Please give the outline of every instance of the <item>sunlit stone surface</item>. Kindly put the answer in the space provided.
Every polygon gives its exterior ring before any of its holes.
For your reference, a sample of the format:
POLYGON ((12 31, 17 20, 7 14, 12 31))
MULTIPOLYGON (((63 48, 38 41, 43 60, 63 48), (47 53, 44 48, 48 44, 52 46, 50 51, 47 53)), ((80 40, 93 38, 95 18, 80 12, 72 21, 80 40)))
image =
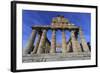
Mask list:
POLYGON ((58 61, 75 60, 86 60, 91 58, 90 45, 88 45, 83 35, 82 30, 82 29, 74 24, 69 23, 68 19, 64 18, 64 16, 58 16, 54 18, 53 17, 51 25, 45 25, 40 26, 36 25, 32 26, 32 32, 29 38, 28 42, 26 46, 25 51, 22 58, 22 61, 27 63, 28 62, 43 62, 54 61, 58 61), (63 41, 62 42, 61 44, 58 44, 58 42, 56 42, 56 34, 57 30, 61 30, 62 34, 61 33, 62 39, 58 39, 63 41), (52 30, 51 42, 50 40, 48 40, 47 36, 47 32, 48 30, 52 30), (71 35, 70 36, 69 40, 67 42, 66 39, 67 39, 65 35, 66 35, 65 31, 69 31, 71 35), (35 38, 37 33, 38 35, 37 39, 38 38, 36 42, 36 45, 33 45, 34 43, 35 38), (60 52, 59 50, 60 48, 60 52))

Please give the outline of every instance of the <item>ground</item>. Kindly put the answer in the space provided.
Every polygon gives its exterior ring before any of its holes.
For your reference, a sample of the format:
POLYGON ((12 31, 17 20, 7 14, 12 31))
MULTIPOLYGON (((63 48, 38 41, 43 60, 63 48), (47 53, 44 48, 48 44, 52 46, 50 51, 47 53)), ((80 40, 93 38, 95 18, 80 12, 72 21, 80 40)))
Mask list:
POLYGON ((56 61, 62 61, 75 60, 86 60, 91 59, 91 53, 89 52, 80 52, 76 53, 68 53, 64 54, 60 53, 49 54, 51 53, 45 54, 39 54, 27 55, 23 55, 23 60, 21 60, 25 63, 30 62, 43 62, 56 61))

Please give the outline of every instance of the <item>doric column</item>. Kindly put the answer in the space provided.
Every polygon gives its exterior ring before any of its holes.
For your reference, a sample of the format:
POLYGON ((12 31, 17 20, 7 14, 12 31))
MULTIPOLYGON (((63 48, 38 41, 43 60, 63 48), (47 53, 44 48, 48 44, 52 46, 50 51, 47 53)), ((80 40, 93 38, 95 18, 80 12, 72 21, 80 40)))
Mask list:
POLYGON ((83 51, 85 52, 89 52, 89 48, 86 41, 84 37, 81 29, 79 30, 80 40, 80 41, 82 45, 83 51))
POLYGON ((50 53, 55 53, 56 51, 56 30, 52 30, 52 34, 51 45, 50 53))
POLYGON ((68 53, 72 48, 71 47, 71 42, 69 41, 67 45, 67 49, 68 53))
POLYGON ((25 54, 29 54, 33 49, 34 45, 33 47, 33 44, 35 40, 36 34, 36 30, 32 30, 32 32, 29 39, 25 49, 26 49, 25 52, 25 54))
POLYGON ((40 54, 44 52, 45 48, 44 49, 46 40, 46 34, 47 30, 44 29, 42 33, 41 39, 39 45, 37 52, 37 54, 40 54))
POLYGON ((65 32, 66 31, 62 30, 62 53, 66 53, 67 51, 67 46, 66 39, 65 32))
POLYGON ((75 31, 71 31, 71 38, 72 44, 73 52, 81 52, 82 50, 77 38, 76 37, 75 31))
POLYGON ((38 37, 36 43, 36 44, 31 54, 35 54, 37 52, 40 41, 41 37, 41 32, 39 30, 38 35, 38 37))
POLYGON ((49 45, 48 41, 46 41, 46 46, 45 53, 49 53, 50 47, 50 43, 49 45))

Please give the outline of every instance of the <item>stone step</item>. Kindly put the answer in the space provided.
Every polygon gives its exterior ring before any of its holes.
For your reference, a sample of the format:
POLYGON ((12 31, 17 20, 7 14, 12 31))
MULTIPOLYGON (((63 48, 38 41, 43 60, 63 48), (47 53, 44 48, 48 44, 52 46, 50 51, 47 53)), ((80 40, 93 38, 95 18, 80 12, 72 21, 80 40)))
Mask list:
POLYGON ((68 53, 64 54, 60 53, 48 54, 37 54, 29 55, 25 55, 22 57, 22 61, 25 63, 32 62, 44 62, 57 61, 63 61, 76 60, 87 60, 91 58, 91 53, 89 52, 81 52, 77 53, 68 53))

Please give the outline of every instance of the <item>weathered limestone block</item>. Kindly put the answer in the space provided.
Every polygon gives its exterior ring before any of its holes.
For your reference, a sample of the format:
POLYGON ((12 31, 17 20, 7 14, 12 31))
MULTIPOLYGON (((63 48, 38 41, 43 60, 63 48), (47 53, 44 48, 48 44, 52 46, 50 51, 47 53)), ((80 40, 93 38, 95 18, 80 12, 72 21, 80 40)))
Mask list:
POLYGON ((37 53, 38 54, 44 53, 45 48, 44 48, 46 40, 46 34, 47 30, 44 29, 42 33, 41 39, 39 45, 37 53))
POLYGON ((32 32, 29 39, 25 49, 26 49, 25 52, 25 54, 29 54, 33 49, 34 45, 33 47, 33 44, 35 40, 36 34, 36 30, 32 30, 32 32))
POLYGON ((52 30, 52 35, 51 46, 50 53, 55 53, 56 51, 56 30, 52 30))
POLYGON ((85 52, 89 52, 90 51, 86 41, 84 37, 81 29, 79 30, 80 40, 80 41, 82 45, 83 51, 85 52))

